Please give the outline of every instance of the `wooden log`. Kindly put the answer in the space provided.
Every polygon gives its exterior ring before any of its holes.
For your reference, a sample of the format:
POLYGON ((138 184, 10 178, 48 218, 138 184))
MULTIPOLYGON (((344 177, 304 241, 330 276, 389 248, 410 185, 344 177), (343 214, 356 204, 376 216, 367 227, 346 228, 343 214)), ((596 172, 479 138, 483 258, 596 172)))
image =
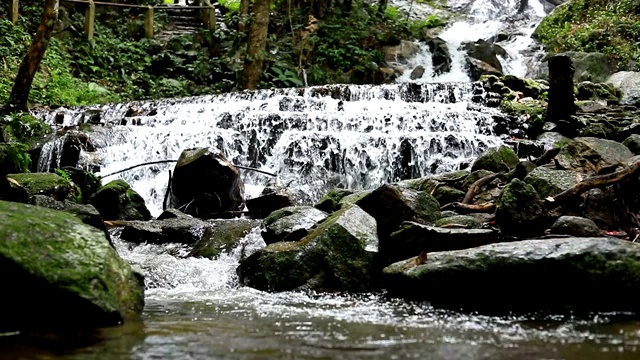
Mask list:
POLYGON ((211 7, 207 10, 207 29, 213 32, 216 28, 216 16, 215 7, 213 6, 209 6, 211 7))
POLYGON ((567 120, 576 113, 575 99, 573 85, 574 68, 570 57, 563 55, 552 56, 548 61, 549 69, 549 80, 548 103, 545 121, 554 122, 560 120, 567 120))
POLYGON ((618 171, 604 175, 590 177, 578 183, 572 187, 559 194, 554 197, 545 198, 545 205, 547 209, 551 209, 560 206, 571 198, 594 188, 606 186, 635 176, 637 177, 640 172, 640 160, 639 160, 618 171))
POLYGON ((84 28, 85 36, 87 40, 92 40, 94 36, 95 28, 95 3, 91 0, 89 2, 85 14, 85 19, 84 28))
POLYGON ((12 0, 11 7, 11 15, 12 23, 15 24, 18 22, 19 16, 19 0, 12 0))
POLYGON ((150 5, 147 9, 145 21, 145 32, 146 38, 150 39, 154 38, 154 7, 150 5))

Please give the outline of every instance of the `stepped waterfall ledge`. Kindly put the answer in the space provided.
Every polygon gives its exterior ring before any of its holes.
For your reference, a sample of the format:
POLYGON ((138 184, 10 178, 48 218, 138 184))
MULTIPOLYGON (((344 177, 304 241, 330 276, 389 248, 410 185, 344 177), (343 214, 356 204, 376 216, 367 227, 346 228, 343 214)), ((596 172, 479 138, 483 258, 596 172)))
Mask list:
MULTIPOLYGON (((100 169, 100 173, 108 174, 140 163, 178 158, 183 149, 200 146, 219 148, 232 163, 266 170, 278 174, 278 181, 298 190, 308 204, 316 201, 331 188, 370 189, 384 183, 453 170, 466 166, 483 150, 498 145, 502 141, 492 133, 492 114, 498 111, 483 106, 484 89, 476 83, 444 83, 440 84, 407 84, 376 86, 358 86, 336 85, 298 89, 263 90, 211 96, 64 109, 42 114, 48 123, 72 128, 92 124, 91 136, 94 151, 82 153, 80 162, 85 166, 100 169)), ((144 197, 154 214, 160 214, 170 164, 136 169, 104 179, 123 178, 144 197)), ((245 172, 245 183, 264 187, 272 179, 268 176, 245 172)), ((43 154, 44 162, 40 171, 46 171, 50 163, 60 163, 51 157, 59 146, 44 147, 52 152, 43 154)))

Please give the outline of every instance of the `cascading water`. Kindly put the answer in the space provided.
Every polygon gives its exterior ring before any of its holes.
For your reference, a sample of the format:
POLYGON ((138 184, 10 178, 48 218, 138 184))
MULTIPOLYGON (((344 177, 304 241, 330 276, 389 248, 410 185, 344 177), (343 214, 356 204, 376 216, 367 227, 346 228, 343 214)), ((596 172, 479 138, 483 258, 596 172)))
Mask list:
MULTIPOLYGON (((462 20, 454 21, 437 36, 446 41, 451 59, 451 70, 441 74, 435 74, 433 70, 432 55, 428 47, 419 43, 420 52, 405 66, 406 69, 398 81, 402 82, 409 81, 411 72, 418 65, 425 67, 425 73, 418 81, 423 82, 444 81, 470 81, 466 63, 466 53, 462 48, 462 44, 466 42, 473 42, 480 39, 487 40, 500 46, 506 51, 506 55, 499 57, 504 73, 522 77, 532 75, 533 70, 532 63, 538 59, 542 49, 532 37, 533 32, 547 13, 541 0, 509 0, 505 1, 489 0, 453 0, 448 2, 447 8, 458 16, 462 14, 462 20)), ((406 11, 412 9, 411 16, 415 19, 423 19, 432 14, 438 14, 444 12, 428 5, 405 0, 395 0, 390 3, 406 11)))
MULTIPOLYGON (((183 149, 196 146, 218 147, 235 164, 259 168, 278 174, 278 181, 306 196, 306 203, 318 200, 329 188, 337 186, 355 189, 366 189, 403 178, 414 178, 437 172, 453 170, 465 165, 486 148, 500 143, 500 139, 492 134, 492 115, 495 111, 472 101, 482 101, 482 87, 467 84, 408 84, 377 86, 348 86, 342 85, 296 89, 267 90, 223 95, 103 106, 93 110, 93 114, 101 113, 101 122, 109 126, 95 127, 92 137, 101 155, 101 174, 107 174, 141 163, 178 158, 183 149), (133 108, 142 116, 126 116, 133 108)), ((155 215, 159 215, 171 164, 161 164, 117 174, 143 196, 155 215)), ((48 122, 69 126, 77 125, 87 120, 85 108, 48 114, 48 122)), ((255 173, 247 173, 244 181, 251 185, 265 185, 271 178, 255 173)))

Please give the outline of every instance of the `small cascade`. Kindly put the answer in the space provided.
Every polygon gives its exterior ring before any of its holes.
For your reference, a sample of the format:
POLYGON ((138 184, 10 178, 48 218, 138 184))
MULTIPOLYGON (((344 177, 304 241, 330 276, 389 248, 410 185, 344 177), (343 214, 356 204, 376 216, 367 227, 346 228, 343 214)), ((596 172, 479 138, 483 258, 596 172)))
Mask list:
MULTIPOLYGON (((87 165, 99 166, 102 174, 108 174, 141 163, 178 158, 184 148, 203 146, 218 148, 234 163, 277 173, 279 182, 304 195, 307 202, 316 201, 330 188, 370 189, 383 183, 459 169, 468 165, 482 151, 501 142, 492 132, 493 115, 498 111, 483 106, 484 91, 478 83, 445 83, 441 84, 402 84, 378 86, 360 86, 338 85, 292 89, 278 89, 233 93, 222 95, 109 105, 88 108, 66 109, 40 114, 50 123, 71 127, 87 122, 96 124, 91 136, 99 154, 83 153, 85 165, 92 159, 100 159, 100 163, 87 165)), ((132 170, 103 179, 109 181, 118 177, 127 181, 144 197, 153 214, 159 214, 172 164, 157 164, 132 170)), ((244 172, 244 181, 251 185, 265 185, 274 179, 261 174, 244 172)))

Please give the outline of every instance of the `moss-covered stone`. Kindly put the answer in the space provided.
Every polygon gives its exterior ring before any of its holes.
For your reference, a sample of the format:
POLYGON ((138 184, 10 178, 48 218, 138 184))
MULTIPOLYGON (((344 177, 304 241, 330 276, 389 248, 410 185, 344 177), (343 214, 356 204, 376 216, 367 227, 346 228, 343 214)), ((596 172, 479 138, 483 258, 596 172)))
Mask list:
POLYGON ((636 299, 627 295, 640 291, 640 245, 622 240, 610 238, 560 238, 558 239, 530 240, 493 244, 464 250, 433 253, 428 254, 426 262, 417 266, 415 259, 398 262, 384 269, 383 276, 383 286, 391 296, 410 298, 429 301, 433 306, 487 313, 531 312, 540 310, 561 311, 639 311, 640 305, 636 299), (511 284, 505 289, 505 283, 511 284))
POLYGON ((519 78, 513 75, 506 75, 499 80, 508 88, 513 91, 521 92, 524 97, 530 97, 534 99, 538 99, 546 91, 550 88, 545 84, 532 79, 519 78))
POLYGON ((100 213, 105 220, 151 220, 151 215, 145 204, 144 199, 136 192, 123 180, 114 180, 103 186, 91 197, 90 202, 100 213))
POLYGON ((608 102, 606 103, 618 103, 620 99, 619 96, 619 92, 612 84, 595 83, 588 81, 584 81, 577 84, 577 91, 576 98, 579 100, 603 100, 608 102))
POLYGON ((436 227, 445 227, 451 225, 461 225, 468 229, 476 229, 480 228, 481 224, 477 219, 472 216, 466 215, 455 215, 438 220, 435 224, 436 227))
POLYGON ((572 169, 589 173, 597 173, 601 168, 621 164, 633 156, 633 153, 624 145, 614 141, 590 137, 579 137, 570 142, 569 144, 562 148, 557 158, 560 165, 568 169, 572 169))
POLYGON ((78 202, 86 204, 102 185, 101 178, 90 172, 82 169, 67 167, 60 169, 77 187, 79 191, 78 198, 77 196, 78 202))
POLYGON ((532 186, 524 182, 514 178, 503 190, 496 204, 495 219, 503 234, 509 236, 517 236, 522 237, 543 235, 545 228, 546 216, 546 212, 538 194, 532 186))
POLYGON ((144 300, 142 276, 134 271, 131 266, 121 259, 100 230, 84 224, 73 215, 36 206, 0 201, 0 273, 11 275, 3 278, 3 295, 0 299, 0 330, 4 331, 43 328, 97 327, 115 325, 138 316, 142 311, 144 300))
POLYGON ((541 198, 545 198, 549 196, 553 196, 557 195, 573 186, 577 183, 576 172, 565 170, 555 170, 542 167, 539 167, 534 169, 531 173, 524 178, 524 182, 532 186, 541 198))
POLYGON ((537 141, 543 145, 548 148, 560 148, 570 143, 572 139, 561 134, 556 132, 543 132, 537 137, 537 141))
POLYGON ((211 259, 215 259, 224 253, 230 253, 233 249, 237 248, 239 242, 243 240, 249 233, 259 226, 260 222, 258 220, 246 219, 235 219, 231 220, 225 219, 216 219, 207 221, 210 226, 204 232, 202 238, 194 244, 193 248, 189 255, 195 257, 202 257, 211 259))
POLYGON ((536 168, 536 166, 533 162, 529 161, 520 161, 508 175, 508 179, 509 181, 514 178, 516 178, 522 180, 531 172, 536 168))
POLYGON ((37 195, 44 195, 49 196, 59 201, 67 199, 76 199, 76 189, 74 184, 70 181, 56 174, 50 173, 23 173, 19 174, 10 174, 8 177, 18 182, 22 187, 26 189, 30 196, 37 195))
POLYGON ((261 290, 274 291, 282 291, 295 289, 303 286, 312 289, 327 289, 353 291, 366 291, 375 286, 375 261, 378 248, 378 240, 376 234, 376 224, 373 218, 357 206, 351 205, 343 208, 333 214, 302 240, 294 242, 280 242, 274 243, 242 260, 238 269, 241 283, 261 290))
POLYGON ((307 232, 319 222, 327 218, 327 213, 315 208, 307 206, 293 206, 278 210, 270 214, 262 223, 262 236, 265 242, 269 244, 280 241, 296 241, 301 239, 309 233, 307 232))
POLYGON ((476 170, 471 173, 465 180, 462 185, 462 190, 466 191, 477 181, 485 177, 496 173, 493 172, 488 170, 476 170))
POLYGON ((447 186, 439 186, 433 193, 433 197, 441 204, 447 204, 455 202, 459 202, 463 200, 466 192, 447 186))
POLYGON ((12 144, 0 143, 0 177, 10 173, 22 173, 27 172, 31 163, 31 159, 28 153, 28 147, 22 144, 12 144))
POLYGON ((633 134, 623 141, 623 145, 624 145, 635 155, 640 155, 640 135, 636 134, 633 134))
POLYGON ((334 188, 327 193, 314 207, 318 209, 327 213, 331 213, 336 211, 340 209, 340 201, 345 197, 354 193, 354 191, 346 189, 334 188))
POLYGON ((478 157, 472 166, 471 171, 482 170, 486 170, 494 172, 507 172, 511 169, 516 166, 519 161, 519 159, 515 152, 508 146, 501 146, 496 148, 492 148, 486 151, 478 157))

